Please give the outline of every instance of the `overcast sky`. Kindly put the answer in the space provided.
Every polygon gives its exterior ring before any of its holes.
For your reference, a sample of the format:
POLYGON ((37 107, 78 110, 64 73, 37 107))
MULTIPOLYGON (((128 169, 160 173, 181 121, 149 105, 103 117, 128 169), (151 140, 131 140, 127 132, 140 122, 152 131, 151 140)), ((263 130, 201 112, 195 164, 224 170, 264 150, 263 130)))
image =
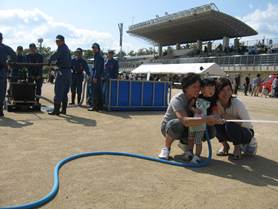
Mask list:
MULTIPOLYGON (((140 39, 128 35, 126 31, 130 25, 151 19, 156 15, 163 16, 165 12, 172 13, 209 3, 209 1, 201 0, 122 0, 118 1, 108 0, 104 1, 86 0, 58 0, 54 1, 26 0, 22 1, 18 0, 1 0, 0 15, 0 30, 3 34, 5 43, 15 48, 20 44, 25 48, 32 42, 36 43, 38 38, 44 38, 44 45, 56 48, 54 40, 57 34, 61 34, 65 36, 68 46, 73 50, 78 47, 89 49, 93 42, 99 42, 104 50, 111 49, 119 50, 119 38, 118 23, 124 23, 124 30, 123 47, 125 51, 136 50, 139 48, 152 47, 150 44, 140 39)), ((221 11, 238 18, 258 31, 259 35, 255 37, 249 37, 260 39, 264 37, 269 38, 278 38, 278 0, 215 0, 214 2, 220 11, 221 11)))

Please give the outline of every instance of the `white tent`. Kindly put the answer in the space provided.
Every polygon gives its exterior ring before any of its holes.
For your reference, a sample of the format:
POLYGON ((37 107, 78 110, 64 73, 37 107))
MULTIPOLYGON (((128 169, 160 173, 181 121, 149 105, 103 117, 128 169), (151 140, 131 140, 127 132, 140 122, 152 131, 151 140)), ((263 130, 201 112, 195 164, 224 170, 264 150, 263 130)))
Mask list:
POLYGON ((223 76, 225 75, 224 71, 220 68, 220 66, 214 63, 187 63, 183 64, 143 64, 138 67, 130 73, 137 74, 182 74, 193 73, 202 74, 206 76, 223 76))

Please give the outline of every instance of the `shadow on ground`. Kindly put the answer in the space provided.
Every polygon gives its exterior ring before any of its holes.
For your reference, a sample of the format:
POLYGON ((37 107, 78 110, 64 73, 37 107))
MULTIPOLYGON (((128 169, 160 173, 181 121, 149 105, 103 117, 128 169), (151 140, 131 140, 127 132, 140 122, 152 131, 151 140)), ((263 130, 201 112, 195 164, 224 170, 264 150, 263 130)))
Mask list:
POLYGON ((14 120, 10 118, 4 117, 0 119, 0 127, 6 127, 17 128, 21 128, 27 126, 33 125, 33 122, 26 120, 14 120))
POLYGON ((68 115, 62 115, 58 116, 61 117, 65 119, 66 121, 71 123, 76 124, 92 127, 97 125, 97 124, 96 120, 89 119, 87 118, 79 117, 75 115, 71 115, 67 114, 68 115))
POLYGON ((198 169, 191 169, 199 173, 203 173, 230 179, 258 186, 267 186, 269 185, 274 186, 278 186, 278 162, 268 159, 262 156, 257 156, 254 157, 246 156, 242 159, 236 161, 229 158, 230 162, 227 162, 216 159, 212 159, 207 167, 202 168, 198 169))

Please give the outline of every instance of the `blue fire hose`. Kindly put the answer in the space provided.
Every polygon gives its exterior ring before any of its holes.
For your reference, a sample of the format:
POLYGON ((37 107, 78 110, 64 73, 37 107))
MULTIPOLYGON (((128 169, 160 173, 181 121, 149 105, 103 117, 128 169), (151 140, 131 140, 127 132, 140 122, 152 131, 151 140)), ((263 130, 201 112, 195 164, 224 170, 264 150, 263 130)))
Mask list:
POLYGON ((119 156, 123 156, 135 158, 152 161, 156 162, 175 166, 193 168, 197 168, 207 166, 212 156, 212 150, 210 141, 208 136, 208 132, 207 131, 205 132, 206 136, 208 145, 208 155, 207 159, 198 164, 194 164, 189 162, 188 163, 184 162, 170 161, 142 155, 123 152, 108 152, 110 151, 104 152, 87 152, 73 155, 66 158, 65 158, 56 164, 53 175, 54 175, 54 181, 52 189, 47 195, 40 199, 36 201, 29 203, 16 206, 2 207, 0 209, 32 209, 40 207, 46 204, 52 200, 54 199, 58 192, 59 188, 59 171, 62 167, 62 166, 71 161, 81 158, 87 157, 104 155, 119 156))

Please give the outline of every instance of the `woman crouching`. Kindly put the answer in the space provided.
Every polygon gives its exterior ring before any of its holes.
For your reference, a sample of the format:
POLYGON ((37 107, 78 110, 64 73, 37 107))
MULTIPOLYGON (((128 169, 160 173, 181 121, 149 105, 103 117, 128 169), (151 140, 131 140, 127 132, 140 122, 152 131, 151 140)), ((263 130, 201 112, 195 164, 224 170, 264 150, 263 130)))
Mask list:
MULTIPOLYGON (((216 130, 216 136, 222 145, 222 146, 218 151, 217 156, 224 156, 228 154, 230 148, 228 143, 228 141, 232 142, 234 146, 233 156, 235 160, 240 159, 242 151, 246 154, 256 154, 257 146, 256 140, 254 136, 254 132, 253 127, 251 123, 240 123, 230 122, 226 121, 224 124, 215 126, 216 130)), ((250 116, 243 103, 237 98, 232 96, 232 86, 230 80, 224 78, 220 78, 216 85, 216 92, 218 100, 217 103, 217 110, 219 115, 226 120, 250 120, 250 116)))

